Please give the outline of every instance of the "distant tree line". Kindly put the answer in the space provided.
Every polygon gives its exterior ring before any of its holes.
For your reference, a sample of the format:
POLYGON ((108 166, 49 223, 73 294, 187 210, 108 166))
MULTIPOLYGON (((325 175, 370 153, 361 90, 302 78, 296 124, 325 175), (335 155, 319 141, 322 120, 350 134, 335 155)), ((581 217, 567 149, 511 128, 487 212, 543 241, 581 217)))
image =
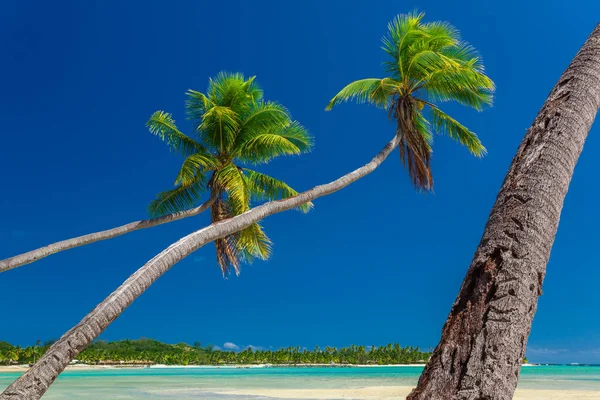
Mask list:
MULTIPOLYGON (((212 346, 202 346, 198 341, 192 345, 182 343, 171 345, 151 339, 112 341, 97 340, 78 355, 78 362, 92 364, 147 364, 192 365, 261 364, 372 364, 376 365, 422 363, 428 360, 431 353, 422 351, 417 347, 402 347, 397 343, 384 346, 352 346, 343 348, 329 347, 322 348, 318 347, 312 350, 295 347, 282 348, 277 350, 248 348, 241 351, 217 350, 212 346)), ((0 365, 33 363, 43 355, 53 342, 49 341, 42 344, 38 341, 37 345, 25 347, 14 346, 6 342, 0 342, 0 365)))

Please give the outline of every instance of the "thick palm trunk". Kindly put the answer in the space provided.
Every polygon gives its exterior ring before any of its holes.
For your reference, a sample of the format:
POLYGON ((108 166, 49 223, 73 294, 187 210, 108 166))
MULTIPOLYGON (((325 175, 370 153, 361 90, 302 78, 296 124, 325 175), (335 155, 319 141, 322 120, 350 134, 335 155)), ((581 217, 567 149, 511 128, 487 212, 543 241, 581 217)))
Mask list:
POLYGON ((191 209, 146 220, 132 222, 118 227, 61 241, 9 258, 0 261, 0 273, 15 268, 37 261, 55 253, 103 240, 110 239, 134 231, 152 227, 200 214, 211 206, 216 201, 217 193, 211 193, 211 197, 206 202, 199 206, 191 209))
POLYGON ((0 400, 15 399, 31 400, 40 398, 73 358, 84 349, 96 338, 138 297, 156 280, 176 263, 197 249, 210 242, 241 230, 270 215, 298 207, 315 199, 338 191, 375 170, 399 143, 399 139, 397 135, 374 159, 362 167, 332 182, 315 187, 294 197, 266 203, 238 216, 209 226, 184 237, 156 256, 137 271, 81 321, 58 340, 31 369, 19 378, 0 395, 0 400))
POLYGON ((600 105, 600 25, 598 25, 553 89, 520 146, 496 200, 479 246, 442 332, 442 338, 421 376, 417 388, 408 396, 408 400, 473 400, 478 399, 511 400, 516 387, 527 342, 556 232, 563 203, 574 169, 588 133, 600 105))

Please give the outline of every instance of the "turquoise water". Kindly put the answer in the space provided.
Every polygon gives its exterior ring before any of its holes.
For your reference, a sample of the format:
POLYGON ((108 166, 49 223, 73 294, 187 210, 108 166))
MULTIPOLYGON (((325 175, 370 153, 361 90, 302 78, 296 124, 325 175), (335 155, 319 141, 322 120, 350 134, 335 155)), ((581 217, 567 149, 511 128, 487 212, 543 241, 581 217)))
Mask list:
MULTIPOLYGON (((355 388, 370 386, 415 386, 422 367, 378 367, 376 368, 270 368, 236 369, 215 368, 205 369, 196 368, 180 369, 131 369, 80 371, 68 371, 62 374, 44 397, 49 400, 55 399, 150 399, 159 400, 176 399, 180 400, 197 399, 257 399, 267 399, 263 397, 222 395, 214 393, 219 391, 237 389, 273 388, 290 389, 322 389, 355 388)), ((523 389, 564 389, 600 391, 600 366, 540 366, 523 368, 519 385, 523 389)), ((14 373, 0 373, 0 389, 3 389, 20 374, 14 373)))

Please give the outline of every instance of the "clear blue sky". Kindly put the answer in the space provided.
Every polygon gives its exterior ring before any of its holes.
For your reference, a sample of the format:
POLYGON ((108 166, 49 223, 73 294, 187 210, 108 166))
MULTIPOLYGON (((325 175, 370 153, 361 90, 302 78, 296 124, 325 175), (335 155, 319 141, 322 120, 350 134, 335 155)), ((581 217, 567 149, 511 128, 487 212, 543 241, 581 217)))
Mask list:
MULTIPOLYGON (((170 188, 181 160, 145 129, 145 121, 157 109, 170 111, 186 130, 183 95, 188 88, 204 91, 209 77, 224 69, 257 76, 267 98, 283 103, 316 137, 316 148, 307 156, 277 160, 263 169, 302 190, 330 180, 368 161, 394 134, 384 112, 362 105, 348 104, 326 114, 326 102, 349 80, 382 76, 380 39, 394 15, 418 7, 431 20, 448 20, 462 31, 463 37, 478 48, 498 88, 495 107, 482 113, 449 106, 458 119, 479 133, 490 154, 478 160, 444 136, 436 139, 433 164, 437 187, 434 196, 415 193, 395 153, 374 174, 339 193, 317 201, 315 210, 307 215, 292 211, 266 219, 265 228, 276 244, 273 259, 244 267, 242 276, 222 279, 211 243, 175 266, 139 299, 102 336, 109 340, 149 336, 166 342, 195 341, 220 345, 226 342, 264 347, 401 343, 426 348, 437 345, 441 329, 477 245, 491 207, 516 148, 553 85, 598 21, 600 1, 521 1, 488 2, 472 0, 461 3, 433 0, 421 2, 302 1, 284 2, 154 2, 4 1, 0 20, 2 141, 0 147, 0 259, 56 241, 146 217, 146 206, 157 192, 170 188)), ((146 261, 180 237, 208 224, 206 215, 58 254, 0 276, 0 339, 24 345, 60 336, 146 261)), ((597 211, 600 127, 593 128, 569 191, 527 353, 533 361, 600 362, 600 333, 597 244, 600 215, 597 211)))

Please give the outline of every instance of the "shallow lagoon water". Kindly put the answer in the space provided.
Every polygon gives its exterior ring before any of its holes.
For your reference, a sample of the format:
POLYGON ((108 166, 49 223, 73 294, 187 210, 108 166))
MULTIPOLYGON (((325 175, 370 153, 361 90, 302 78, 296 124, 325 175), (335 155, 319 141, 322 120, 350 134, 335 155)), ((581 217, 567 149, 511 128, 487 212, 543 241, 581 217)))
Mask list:
MULTIPOLYGON (((178 399, 182 400, 195 399, 235 400, 246 399, 273 399, 273 397, 237 394, 218 394, 227 391, 238 391, 268 388, 285 390, 294 389, 338 389, 395 386, 415 386, 423 367, 309 368, 291 368, 164 368, 119 369, 76 371, 70 370, 62 374, 43 398, 48 400, 85 399, 152 399, 159 400, 178 399)), ((522 368, 519 389, 574 390, 597 391, 600 400, 600 366, 536 366, 522 368)), ((0 389, 4 388, 17 377, 19 373, 0 373, 0 389)))

